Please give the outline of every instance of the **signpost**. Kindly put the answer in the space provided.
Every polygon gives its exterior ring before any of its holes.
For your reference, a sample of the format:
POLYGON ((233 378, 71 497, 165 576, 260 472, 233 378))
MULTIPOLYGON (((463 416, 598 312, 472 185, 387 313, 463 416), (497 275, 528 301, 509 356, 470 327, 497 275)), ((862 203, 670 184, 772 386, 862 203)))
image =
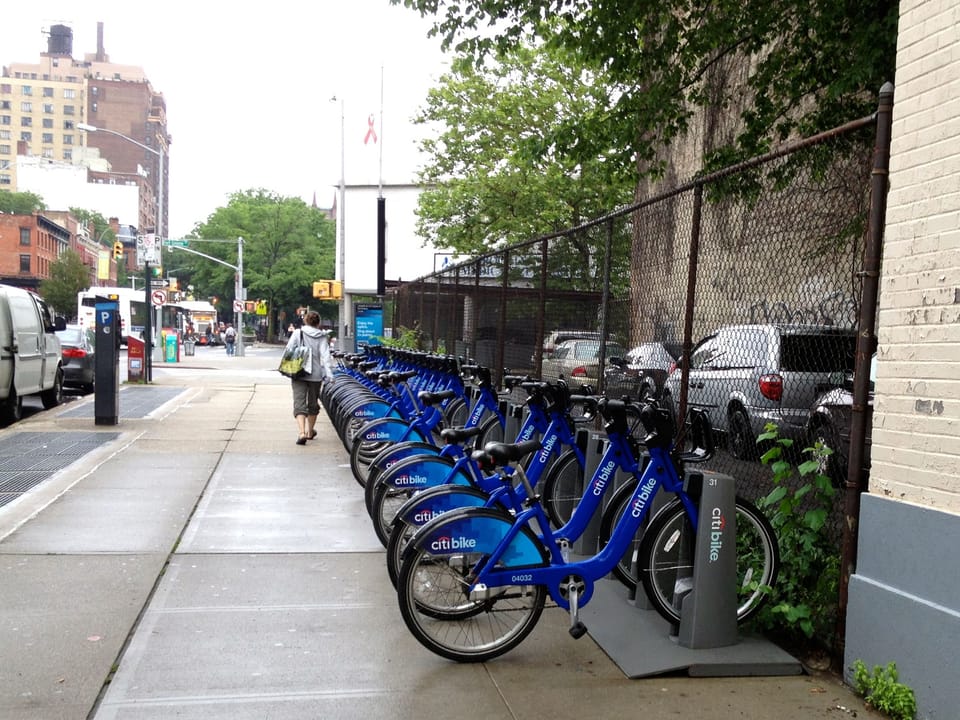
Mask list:
POLYGON ((151 298, 152 303, 154 307, 160 307, 165 304, 167 300, 167 296, 165 291, 161 289, 157 289, 152 291, 151 298))

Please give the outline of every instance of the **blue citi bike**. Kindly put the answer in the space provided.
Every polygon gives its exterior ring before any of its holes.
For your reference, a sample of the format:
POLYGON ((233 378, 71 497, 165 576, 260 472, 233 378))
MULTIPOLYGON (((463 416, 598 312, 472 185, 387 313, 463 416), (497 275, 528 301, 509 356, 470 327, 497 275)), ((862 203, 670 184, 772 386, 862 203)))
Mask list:
MULTIPOLYGON (((499 468, 505 484, 515 485, 517 477, 529 496, 523 509, 515 515, 499 507, 470 507, 450 510, 423 525, 404 547, 397 585, 399 607, 406 626, 421 644, 440 656, 460 662, 481 662, 500 656, 520 644, 535 627, 549 598, 570 614, 570 634, 580 638, 586 631, 578 611, 592 599, 595 584, 623 561, 639 538, 635 559, 642 585, 656 611, 671 622, 679 622, 679 611, 674 604, 676 590, 689 585, 698 516, 696 500, 685 491, 683 463, 705 459, 713 452, 713 442, 709 422, 690 419, 694 451, 684 453, 673 448, 674 417, 651 401, 640 404, 604 398, 597 402, 609 442, 582 497, 598 497, 620 469, 636 480, 625 511, 621 511, 604 546, 594 556, 571 560, 567 544, 554 532, 518 461, 540 447, 537 440, 516 444, 490 443, 473 457, 488 470, 499 468), (660 490, 676 496, 643 525, 660 490), (646 458, 631 431, 631 418, 643 426, 646 458)), ((764 604, 779 569, 779 552, 774 531, 766 517, 749 502, 736 497, 737 544, 726 551, 736 552, 738 622, 748 620, 764 604)), ((572 522, 586 515, 579 504, 573 513, 572 522)))

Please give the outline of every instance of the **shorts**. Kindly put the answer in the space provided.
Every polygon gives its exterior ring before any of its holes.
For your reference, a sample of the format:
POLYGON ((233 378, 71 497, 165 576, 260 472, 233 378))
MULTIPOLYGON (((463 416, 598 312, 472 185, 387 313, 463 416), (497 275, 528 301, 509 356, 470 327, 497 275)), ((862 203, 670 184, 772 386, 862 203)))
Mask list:
POLYGON ((302 415, 310 416, 319 414, 319 397, 323 382, 294 379, 291 381, 293 396, 293 416, 302 415))

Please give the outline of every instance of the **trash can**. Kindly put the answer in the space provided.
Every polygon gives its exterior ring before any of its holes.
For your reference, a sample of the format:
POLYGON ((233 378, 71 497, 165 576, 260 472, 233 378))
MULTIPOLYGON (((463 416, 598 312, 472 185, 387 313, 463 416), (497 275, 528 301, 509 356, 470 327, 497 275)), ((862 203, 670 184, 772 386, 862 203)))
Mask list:
POLYGON ((185 339, 183 343, 184 356, 195 356, 195 341, 189 339, 185 339))

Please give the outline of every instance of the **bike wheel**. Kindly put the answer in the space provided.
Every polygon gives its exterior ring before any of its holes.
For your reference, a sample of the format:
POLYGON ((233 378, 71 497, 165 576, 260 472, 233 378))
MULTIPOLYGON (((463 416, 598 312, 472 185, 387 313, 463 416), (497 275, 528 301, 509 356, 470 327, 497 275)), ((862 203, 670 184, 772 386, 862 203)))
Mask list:
MULTIPOLYGON (((410 544, 405 552, 398 581, 398 598, 401 614, 409 630, 424 647, 445 658, 460 662, 484 662, 507 652, 516 646, 533 630, 544 608, 546 589, 540 585, 499 587, 490 598, 480 601, 472 601, 467 597, 473 567, 484 558, 484 553, 435 554, 428 548, 437 531, 442 533, 455 532, 464 511, 450 512, 458 518, 443 517, 425 527, 410 544)), ((485 509, 472 511, 475 517, 483 517, 486 523, 512 524, 512 516, 485 509)), ((535 536, 526 527, 523 532, 528 534, 527 540, 542 548, 535 536)))
POLYGON ((355 435, 354 440, 350 453, 350 463, 352 472, 356 480, 361 487, 365 486, 369 466, 386 447, 407 440, 426 442, 427 440, 419 429, 412 427, 404 420, 397 418, 379 418, 368 423, 355 435))
POLYGON ((542 493, 542 502, 554 527, 562 527, 570 520, 582 494, 584 482, 584 469, 573 450, 568 450, 555 461, 551 466, 544 481, 542 493))
MULTIPOLYGON (((412 457, 430 456, 437 457, 449 457, 439 455, 442 448, 437 445, 417 441, 399 443, 389 446, 379 453, 375 459, 368 466, 366 480, 364 484, 364 499, 367 512, 373 517, 372 507, 376 489, 380 484, 382 475, 395 465, 402 461, 412 457)), ((451 459, 450 466, 454 463, 451 459)))
MULTIPOLYGON (((644 590, 658 612, 671 623, 678 623, 680 619, 679 609, 674 607, 673 601, 676 592, 689 586, 693 568, 694 531, 683 507, 679 501, 674 501, 655 516, 643 536, 639 551, 639 563, 644 590)), ((738 497, 736 501, 737 569, 737 623, 745 622, 759 610, 768 597, 767 589, 775 583, 780 561, 779 550, 774 531, 766 517, 751 503, 738 497)))

